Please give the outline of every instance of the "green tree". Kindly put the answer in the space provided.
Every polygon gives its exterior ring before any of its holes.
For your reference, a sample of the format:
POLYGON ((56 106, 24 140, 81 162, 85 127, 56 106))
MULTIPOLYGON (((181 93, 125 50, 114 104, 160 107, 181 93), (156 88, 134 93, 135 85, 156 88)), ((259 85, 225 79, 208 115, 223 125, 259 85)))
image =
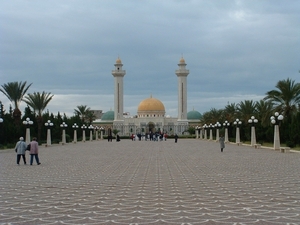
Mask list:
POLYGON ((86 121, 87 121, 89 125, 96 119, 96 116, 93 111, 89 110, 86 112, 86 117, 85 115, 86 121))
POLYGON ((235 103, 231 103, 231 104, 226 105, 224 111, 224 119, 229 122, 231 123, 235 120, 237 115, 236 116, 237 112, 237 105, 235 103))
POLYGON ((27 84, 26 80, 25 82, 9 82, 6 84, 1 85, 0 91, 11 101, 14 106, 13 115, 14 120, 17 131, 17 135, 19 135, 21 120, 21 112, 19 108, 20 103, 23 99, 24 96, 29 88, 32 84, 32 83, 28 85, 27 84))
POLYGON ((51 93, 41 92, 43 93, 37 92, 32 93, 34 94, 29 94, 26 96, 25 97, 23 101, 29 105, 34 111, 37 115, 38 133, 38 140, 41 140, 41 133, 43 122, 42 112, 44 111, 48 104, 52 99, 54 95, 51 95, 51 93))
POLYGON ((78 115, 81 119, 82 123, 84 123, 86 119, 87 114, 90 110, 89 106, 88 108, 87 105, 80 105, 76 107, 78 108, 76 109, 74 109, 75 115, 78 115))
POLYGON ((299 106, 300 102, 300 83, 296 83, 290 79, 289 78, 287 79, 278 81, 276 88, 278 89, 269 91, 265 94, 268 95, 263 100, 270 101, 274 104, 275 108, 275 110, 279 112, 284 114, 285 117, 290 118, 291 115, 296 113, 297 111, 297 107, 299 106))
POLYGON ((244 100, 246 101, 242 101, 238 104, 237 105, 237 116, 242 122, 246 124, 251 117, 252 116, 256 116, 256 102, 255 102, 252 100, 244 100))

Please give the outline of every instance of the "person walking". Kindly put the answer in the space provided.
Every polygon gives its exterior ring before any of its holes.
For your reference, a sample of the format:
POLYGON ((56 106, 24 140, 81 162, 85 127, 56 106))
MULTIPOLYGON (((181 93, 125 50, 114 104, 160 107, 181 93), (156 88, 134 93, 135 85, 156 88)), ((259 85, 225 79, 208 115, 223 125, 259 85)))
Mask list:
POLYGON ((34 156, 37 163, 37 165, 40 165, 41 164, 39 160, 38 153, 38 142, 35 140, 38 140, 34 137, 32 140, 32 142, 30 144, 30 157, 31 155, 30 161, 30 165, 32 165, 33 161, 34 156))
POLYGON ((225 140, 222 134, 219 139, 220 147, 221 148, 221 152, 223 152, 223 150, 225 147, 225 140))
POLYGON ((26 157, 25 155, 26 151, 26 147, 27 147, 23 137, 20 137, 18 142, 16 144, 15 150, 17 154, 17 162, 18 166, 21 158, 22 156, 24 164, 25 166, 26 164, 26 157))
POLYGON ((175 143, 177 143, 178 137, 177 133, 176 135, 175 133, 175 143))

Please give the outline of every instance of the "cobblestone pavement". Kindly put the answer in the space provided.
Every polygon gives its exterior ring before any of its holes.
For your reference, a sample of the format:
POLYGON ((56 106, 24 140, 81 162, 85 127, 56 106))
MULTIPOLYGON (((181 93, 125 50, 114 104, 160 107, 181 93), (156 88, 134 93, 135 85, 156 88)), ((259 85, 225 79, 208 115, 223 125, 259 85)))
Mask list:
POLYGON ((255 149, 250 147, 231 144, 226 145, 225 151, 221 154, 218 143, 212 141, 179 139, 178 144, 171 140, 157 142, 122 140, 118 142, 96 141, 82 143, 62 145, 55 145, 48 147, 40 147, 40 155, 41 165, 16 165, 16 156, 14 150, 0 150, 0 225, 19 224, 68 224, 72 225, 81 224, 91 225, 96 224, 186 224, 202 225, 221 224, 253 225, 300 224, 300 153, 283 153, 269 149, 255 149))

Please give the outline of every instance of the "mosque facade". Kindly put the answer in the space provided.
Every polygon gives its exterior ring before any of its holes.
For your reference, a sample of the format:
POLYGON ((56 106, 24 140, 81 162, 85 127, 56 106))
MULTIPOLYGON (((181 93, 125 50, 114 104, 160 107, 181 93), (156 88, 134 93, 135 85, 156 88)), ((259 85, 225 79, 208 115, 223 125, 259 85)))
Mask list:
POLYGON ((137 108, 137 114, 132 117, 125 116, 124 109, 124 95, 123 91, 124 77, 126 72, 123 68, 123 64, 119 57, 114 64, 115 68, 111 71, 114 78, 114 111, 109 111, 103 114, 100 120, 95 120, 92 125, 99 127, 104 130, 104 134, 108 134, 113 130, 118 130, 118 134, 124 136, 124 135, 153 133, 157 132, 166 133, 170 135, 177 134, 183 134, 188 130, 189 126, 195 126, 200 123, 201 115, 198 111, 192 110, 194 111, 187 112, 187 77, 190 71, 186 69, 186 64, 183 56, 178 63, 178 68, 175 72, 178 80, 178 116, 174 117, 166 116, 166 112, 164 104, 158 99, 151 96, 141 101, 137 108))

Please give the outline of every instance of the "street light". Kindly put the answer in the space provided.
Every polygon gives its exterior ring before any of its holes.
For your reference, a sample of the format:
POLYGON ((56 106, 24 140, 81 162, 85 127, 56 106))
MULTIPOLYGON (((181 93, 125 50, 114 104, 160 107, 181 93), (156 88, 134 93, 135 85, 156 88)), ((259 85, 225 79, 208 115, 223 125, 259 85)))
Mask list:
POLYGON ((94 128, 91 124, 88 128, 90 129, 90 141, 94 140, 93 139, 93 132, 94 128))
POLYGON ((85 142, 86 140, 85 129, 88 127, 86 125, 82 125, 81 128, 83 130, 83 134, 82 141, 85 142))
POLYGON ((196 139, 200 138, 199 137, 199 126, 197 126, 195 127, 196 133, 196 139))
POLYGON ((272 124, 274 124, 274 150, 280 150, 280 142, 279 125, 280 121, 282 121, 284 117, 282 116, 284 115, 282 115, 277 112, 276 111, 273 117, 272 115, 270 119, 272 124))
POLYGON ((209 126, 210 130, 210 136, 209 140, 213 140, 213 131, 214 125, 212 125, 211 122, 209 126))
POLYGON ((34 124, 33 123, 33 121, 29 120, 31 119, 27 117, 26 120, 23 121, 23 124, 26 125, 26 135, 25 140, 26 144, 29 144, 30 142, 30 125, 34 124))
MULTIPOLYGON (((1 145, 2 131, 2 124, 4 120, 0 117, 0 143, 1 145)), ((0 105, 1 107, 1 103, 0 101, 0 105)), ((0 113, 1 113, 1 112, 0 111, 0 113)))
POLYGON ((215 122, 217 123, 213 126, 216 128, 216 142, 220 141, 219 140, 219 129, 221 126, 222 125, 218 122, 215 122))
POLYGON ((223 125, 225 128, 225 137, 224 137, 225 139, 225 143, 228 143, 229 142, 228 135, 228 128, 230 125, 231 124, 227 121, 226 120, 223 124, 223 125))
POLYGON ((203 127, 199 126, 199 135, 200 139, 203 139, 203 127))
POLYGON ((101 134, 100 139, 103 140, 103 134, 104 128, 102 127, 100 127, 100 136, 101 134))
POLYGON ((73 143, 77 143, 77 130, 79 126, 75 123, 72 125, 72 127, 74 130, 74 132, 73 143))
POLYGON ((46 146, 51 146, 51 127, 53 127, 53 123, 49 120, 45 123, 45 125, 47 128, 47 142, 46 146))
POLYGON ((240 131, 239 126, 243 123, 238 119, 237 119, 234 121, 234 125, 236 125, 236 144, 238 144, 239 146, 240 142, 240 131))
POLYGON ((255 146, 256 144, 256 137, 255 128, 255 124, 259 123, 258 122, 258 120, 253 116, 251 116, 251 117, 248 121, 249 124, 251 124, 251 146, 255 146))
POLYGON ((204 131, 204 139, 207 139, 207 129, 209 127, 205 124, 203 125, 204 131))
POLYGON ((62 134, 62 143, 63 145, 66 144, 66 137, 65 130, 67 126, 68 128, 68 125, 64 122, 59 126, 63 129, 62 134))
POLYGON ((99 140, 98 133, 99 128, 100 127, 96 126, 94 128, 96 132, 95 133, 95 137, 96 135, 95 139, 98 140, 99 140))

